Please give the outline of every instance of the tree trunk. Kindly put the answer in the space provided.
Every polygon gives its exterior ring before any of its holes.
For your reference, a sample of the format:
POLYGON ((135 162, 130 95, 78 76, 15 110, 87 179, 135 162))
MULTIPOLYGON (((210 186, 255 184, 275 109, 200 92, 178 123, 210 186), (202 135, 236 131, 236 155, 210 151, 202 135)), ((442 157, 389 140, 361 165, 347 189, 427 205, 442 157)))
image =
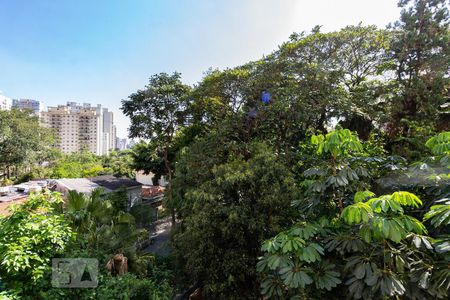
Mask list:
MULTIPOLYGON (((336 158, 333 156, 332 155, 331 162, 332 175, 335 177, 337 176, 337 173, 336 158)), ((334 194, 335 199, 337 197, 340 213, 342 213, 342 212, 344 208, 342 199, 341 195, 338 195, 334 194)))
POLYGON ((166 146, 164 150, 164 161, 168 177, 169 183, 169 188, 168 199, 171 206, 171 215, 172 229, 175 228, 176 224, 176 218, 174 205, 173 201, 171 185, 172 179, 172 171, 168 157, 168 147, 166 146))
POLYGON ((325 127, 326 119, 326 112, 324 111, 323 110, 318 121, 318 124, 316 124, 318 130, 322 132, 322 133, 326 133, 326 125, 325 127))

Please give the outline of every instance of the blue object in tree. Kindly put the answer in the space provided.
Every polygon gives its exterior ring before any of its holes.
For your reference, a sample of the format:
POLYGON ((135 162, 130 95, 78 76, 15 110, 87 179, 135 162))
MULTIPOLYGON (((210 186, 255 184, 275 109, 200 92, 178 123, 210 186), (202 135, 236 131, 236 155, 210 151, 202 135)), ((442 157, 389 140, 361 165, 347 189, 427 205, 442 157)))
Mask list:
POLYGON ((271 100, 271 96, 269 92, 265 91, 263 91, 262 94, 261 99, 263 103, 268 104, 270 101, 271 100))

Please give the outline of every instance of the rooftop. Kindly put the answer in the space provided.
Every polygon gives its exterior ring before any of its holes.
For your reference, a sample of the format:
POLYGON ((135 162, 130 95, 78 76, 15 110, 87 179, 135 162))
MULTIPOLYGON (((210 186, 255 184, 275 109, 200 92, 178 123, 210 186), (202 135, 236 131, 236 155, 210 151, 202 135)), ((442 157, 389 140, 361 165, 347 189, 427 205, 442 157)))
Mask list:
POLYGON ((1 202, 0 200, 0 216, 7 216, 10 214, 9 207, 14 204, 20 204, 27 200, 27 195, 23 195, 22 197, 9 202, 1 202))
MULTIPOLYGON (((69 190, 75 190, 82 193, 86 193, 89 194, 93 192, 94 190, 103 187, 96 183, 86 178, 62 178, 64 179, 59 179, 55 180, 55 181, 64 186, 69 190)), ((106 188, 105 187, 105 192, 109 192, 111 190, 106 188)))
POLYGON ((142 197, 146 198, 150 198, 163 194, 165 190, 165 188, 161 186, 143 186, 142 189, 142 197))
POLYGON ((102 175, 104 176, 100 176, 89 178, 89 180, 98 185, 110 190, 116 190, 121 188, 122 187, 130 188, 133 187, 138 187, 142 186, 142 184, 134 180, 126 178, 117 178, 111 175, 102 175))
POLYGON ((44 180, 40 180, 38 181, 31 181, 23 183, 17 185, 13 185, 4 187, 0 187, 0 215, 8 215, 9 213, 8 207, 14 204, 18 204, 24 202, 27 198, 30 192, 39 192, 43 188, 48 186, 48 181, 44 180))

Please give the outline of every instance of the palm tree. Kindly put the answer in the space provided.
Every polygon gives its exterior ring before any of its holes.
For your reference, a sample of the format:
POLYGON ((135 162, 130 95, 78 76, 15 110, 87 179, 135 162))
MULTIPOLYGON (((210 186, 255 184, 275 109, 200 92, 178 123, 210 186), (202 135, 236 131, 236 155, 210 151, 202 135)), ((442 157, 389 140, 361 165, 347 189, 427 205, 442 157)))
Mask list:
POLYGON ((96 189, 89 195, 73 191, 69 192, 65 209, 65 213, 69 218, 74 229, 78 234, 77 238, 79 243, 85 246, 89 253, 103 256, 106 258, 117 253, 124 253, 130 261, 142 261, 138 257, 138 251, 137 246, 139 242, 148 237, 148 232, 144 229, 137 229, 134 217, 125 211, 115 210, 109 198, 111 198, 118 195, 103 195, 103 189, 96 189))

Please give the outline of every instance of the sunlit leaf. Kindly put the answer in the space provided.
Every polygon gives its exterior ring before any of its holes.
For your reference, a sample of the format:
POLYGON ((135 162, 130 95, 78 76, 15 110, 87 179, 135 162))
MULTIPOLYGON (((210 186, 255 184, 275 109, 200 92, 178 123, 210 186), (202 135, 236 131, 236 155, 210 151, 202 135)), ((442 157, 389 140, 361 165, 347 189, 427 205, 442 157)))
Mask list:
POLYGON ((343 211, 341 215, 341 216, 347 224, 354 224, 367 223, 372 216, 373 216, 373 212, 371 207, 366 203, 362 202, 358 202, 358 203, 353 204, 346 207, 343 211))
POLYGON ((355 193, 354 198, 354 202, 356 203, 361 202, 367 200, 367 199, 375 196, 376 195, 372 192, 368 190, 364 190, 366 191, 359 191, 355 193))

